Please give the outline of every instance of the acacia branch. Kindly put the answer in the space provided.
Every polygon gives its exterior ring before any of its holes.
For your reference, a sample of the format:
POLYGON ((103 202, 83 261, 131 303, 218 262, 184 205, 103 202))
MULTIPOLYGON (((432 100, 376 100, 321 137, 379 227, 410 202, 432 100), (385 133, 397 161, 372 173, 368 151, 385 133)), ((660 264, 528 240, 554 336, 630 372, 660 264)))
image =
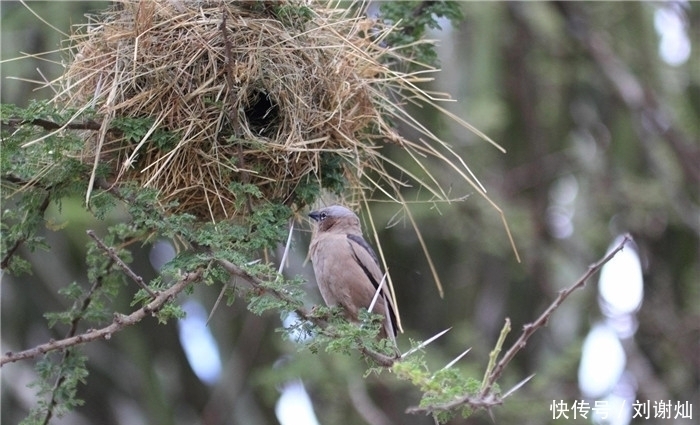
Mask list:
POLYGON ((475 396, 471 395, 465 395, 449 402, 437 405, 430 405, 423 407, 410 407, 406 409, 406 413, 413 414, 429 414, 441 411, 450 411, 464 406, 468 406, 475 411, 482 409, 488 409, 495 406, 503 404, 503 399, 497 395, 492 393, 490 393, 484 396, 479 395, 475 396))
MULTIPOLYGON (((430 0, 425 0, 419 2, 413 9, 410 14, 410 18, 406 19, 407 22, 412 22, 402 27, 401 32, 409 36, 417 37, 416 30, 416 20, 424 15, 429 8, 434 5, 438 1, 430 0)), ((422 27, 420 30, 424 30, 422 27)))
MULTIPOLYGON (((38 118, 30 120, 26 120, 18 118, 11 118, 5 121, 6 125, 11 128, 14 128, 26 125, 31 125, 43 128, 45 130, 58 130, 62 128, 72 130, 85 130, 98 131, 101 127, 101 123, 93 120, 89 120, 78 122, 74 121, 64 124, 59 123, 52 121, 38 118)), ((112 128, 110 131, 114 131, 112 128)))
POLYGON ((557 297, 539 317, 533 322, 525 325, 521 335, 504 355, 485 379, 484 384, 477 395, 466 394, 449 402, 419 407, 412 407, 407 409, 407 413, 421 413, 425 414, 452 410, 461 406, 468 406, 475 410, 483 408, 489 408, 503 403, 503 397, 492 392, 493 386, 500 377, 507 366, 520 350, 525 347, 530 337, 539 329, 546 326, 552 315, 567 298, 575 291, 585 286, 586 282, 620 251, 624 248, 625 244, 631 241, 631 235, 625 235, 620 243, 600 260, 590 265, 585 273, 574 283, 569 287, 560 291, 557 297))
MULTIPOLYGON (((71 326, 65 338, 69 338, 75 336, 78 328, 78 325, 91 303, 95 294, 102 286, 104 276, 100 275, 96 279, 83 300, 77 313, 71 322, 71 326)), ((58 404, 59 391, 66 379, 66 374, 61 373, 57 378, 51 391, 51 398, 42 424, 47 425, 50 421, 58 404)), ((64 350, 61 363, 65 363, 73 351, 68 350, 64 350)), ((104 270, 108 270, 112 265, 115 259, 110 259, 110 261, 104 270)))
POLYGON ((0 368, 4 364, 37 357, 42 354, 64 349, 100 339, 108 340, 114 334, 129 326, 133 326, 148 316, 157 313, 168 302, 175 298, 191 284, 201 278, 202 270, 186 273, 177 283, 159 293, 150 303, 128 315, 116 313, 111 324, 102 328, 89 330, 81 334, 59 340, 53 340, 30 349, 15 353, 11 352, 6 353, 0 360, 0 368))
MULTIPOLYGON (((215 257, 215 261, 225 269, 230 275, 241 278, 253 287, 255 291, 268 294, 268 295, 285 302, 294 307, 294 312, 303 320, 309 321, 323 330, 327 336, 333 337, 337 336, 328 330, 328 325, 327 320, 318 316, 298 305, 298 301, 278 290, 268 287, 262 279, 252 275, 239 266, 227 260, 215 257)), ((361 341, 357 341, 359 346, 358 350, 365 356, 374 360, 376 364, 387 368, 392 366, 398 359, 375 351, 364 345, 361 341)))
MULTIPOLYGON (((266 287, 266 283, 261 279, 252 275, 239 266, 227 260, 219 258, 215 258, 215 261, 225 269, 230 275, 241 278, 257 289, 273 296, 278 299, 293 304, 297 303, 290 297, 277 290, 266 287)), ((307 311, 301 308, 296 311, 304 316, 308 315, 307 311)))
POLYGON ((504 355, 488 378, 484 387, 481 391, 482 396, 488 394, 496 381, 502 374, 504 369, 520 350, 525 347, 530 337, 539 329, 546 326, 552 315, 564 301, 567 298, 576 290, 584 287, 589 278, 595 274, 609 261, 631 241, 631 236, 626 234, 618 245, 605 256, 594 264, 589 265, 588 270, 573 284, 569 287, 560 291, 557 297, 541 315, 534 322, 524 325, 522 333, 518 339, 504 355))
MULTIPOLYGON (((27 233, 21 237, 17 239, 13 245, 7 251, 5 255, 0 262, 0 270, 5 270, 9 265, 12 258, 21 245, 30 237, 27 233)), ((51 193, 47 192, 44 199, 38 208, 37 215, 43 216, 50 203, 51 197, 51 193)))
POLYGON ((126 275, 136 282, 136 284, 144 290, 154 299, 157 297, 157 293, 151 290, 145 283, 142 277, 136 274, 116 253, 115 249, 106 245, 101 239, 96 236, 93 230, 87 230, 87 234, 95 241, 99 248, 103 250, 109 257, 113 261, 119 266, 126 275))

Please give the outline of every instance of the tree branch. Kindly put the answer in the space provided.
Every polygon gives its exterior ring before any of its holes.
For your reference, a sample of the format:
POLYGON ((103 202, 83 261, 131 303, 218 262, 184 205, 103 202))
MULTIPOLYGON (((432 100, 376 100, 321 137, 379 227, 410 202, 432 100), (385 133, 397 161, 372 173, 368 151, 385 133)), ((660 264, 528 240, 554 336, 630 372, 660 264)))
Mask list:
POLYGON ((569 287, 559 292, 558 296, 540 316, 533 322, 524 326, 522 334, 500 360, 487 380, 485 386, 481 391, 481 395, 485 395, 489 393, 493 385, 503 372, 504 369, 520 350, 525 347, 530 337, 539 329, 546 326, 551 316, 563 302, 567 298, 576 290, 583 287, 589 278, 595 274, 609 261, 631 241, 631 236, 627 234, 617 246, 604 257, 597 262, 589 266, 587 272, 582 275, 576 282, 569 287))
MULTIPOLYGON (((215 261, 233 276, 241 278, 247 282, 258 291, 262 292, 293 305, 298 304, 295 300, 280 291, 267 287, 264 281, 252 275, 237 265, 227 260, 215 257, 215 261)), ((375 351, 365 346, 358 340, 358 349, 363 355, 374 360, 378 365, 389 368, 399 359, 375 351)), ((297 306, 294 311, 301 319, 311 322, 325 331, 328 336, 332 337, 336 335, 327 332, 327 321, 315 315, 301 306, 297 306)))
MULTIPOLYGON (((78 313, 71 322, 71 326, 65 338, 69 338, 75 336, 80 321, 83 317, 88 308, 92 302, 93 296, 102 285, 103 283, 103 276, 98 276, 86 295, 81 304, 78 313)), ((66 374, 61 373, 57 378, 51 391, 51 398, 42 424, 47 425, 50 421, 54 414, 54 410, 58 404, 59 390, 66 380, 66 374)), ((62 359, 60 363, 65 363, 70 356, 72 352, 71 350, 64 350, 62 359)), ((114 261, 114 259, 110 259, 110 263, 105 267, 105 271, 109 269, 114 261)))
MULTIPOLYGON (((237 265, 227 260, 219 258, 214 258, 214 260, 226 270, 229 274, 243 279, 254 287, 271 295, 280 300, 288 302, 292 304, 296 303, 291 298, 281 292, 274 289, 265 287, 265 282, 257 277, 252 275, 237 265)), ((303 308, 298 308, 296 312, 305 317, 310 314, 303 308)))
POLYGON ((136 282, 136 284, 144 290, 154 299, 157 297, 157 293, 151 290, 145 283, 142 277, 133 272, 129 266, 117 255, 115 249, 106 245, 101 239, 96 236, 93 230, 87 230, 87 234, 95 241, 99 248, 103 250, 122 270, 126 275, 136 282))
MULTIPOLYGON (((414 22, 425 13, 428 8, 438 2, 434 0, 424 0, 417 3, 410 14, 410 18, 406 19, 407 22, 414 22)), ((416 37, 416 25, 412 23, 404 26, 401 30, 404 34, 411 36, 416 37)))
POLYGON ((611 251, 598 261, 590 265, 587 271, 574 283, 569 287, 559 292, 558 296, 540 316, 533 322, 525 325, 520 336, 493 369, 485 380, 483 387, 477 395, 466 394, 448 402, 419 407, 412 407, 407 409, 407 413, 416 414, 420 413, 425 414, 452 410, 461 406, 468 406, 475 410, 485 408, 489 408, 503 403, 503 398, 498 394, 492 392, 493 386, 500 377, 507 366, 520 350, 525 347, 530 337, 539 329, 546 326, 552 315, 564 301, 575 291, 583 287, 589 278, 597 272, 620 251, 624 248, 625 244, 631 241, 631 236, 625 235, 620 243, 611 251))
POLYGON ((110 339, 112 334, 120 331, 129 326, 135 325, 149 315, 152 315, 157 312, 169 301, 176 297, 192 283, 201 278, 202 270, 186 273, 179 281, 167 289, 159 293, 150 303, 128 315, 123 315, 115 312, 113 322, 109 325, 100 329, 89 330, 84 333, 74 336, 55 341, 53 340, 30 349, 15 353, 10 352, 6 353, 0 360, 0 367, 7 363, 11 363, 21 360, 33 358, 46 353, 64 349, 100 339, 110 339))
MULTIPOLYGON (((8 267, 13 256, 22 244, 28 239, 29 235, 26 234, 16 240, 12 247, 8 249, 5 255, 0 262, 0 270, 4 270, 8 267)), ((38 208, 37 214, 43 217, 44 214, 50 203, 51 197, 51 193, 47 192, 44 199, 38 208)))
POLYGON ((63 128, 71 130, 87 130, 98 131, 101 127, 101 123, 93 120, 88 120, 80 122, 71 122, 66 124, 62 124, 52 121, 38 118, 30 120, 26 120, 18 118, 10 118, 5 121, 8 127, 13 128, 25 125, 31 125, 40 127, 46 130, 57 130, 63 128))
POLYGON ((418 407, 416 406, 407 408, 405 413, 414 414, 429 414, 441 411, 449 411, 464 406, 468 406, 474 410, 486 409, 503 404, 503 399, 497 395, 492 393, 485 395, 476 395, 478 396, 466 395, 462 396, 452 401, 438 405, 431 405, 423 407, 418 407))

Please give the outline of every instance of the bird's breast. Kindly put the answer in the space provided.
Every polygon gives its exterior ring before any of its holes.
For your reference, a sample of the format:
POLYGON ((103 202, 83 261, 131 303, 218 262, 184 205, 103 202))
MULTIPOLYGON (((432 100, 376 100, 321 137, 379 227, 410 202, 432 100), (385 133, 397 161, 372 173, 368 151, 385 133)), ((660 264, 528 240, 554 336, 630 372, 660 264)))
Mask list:
POLYGON ((367 267, 376 267, 373 261, 363 265, 358 263, 359 259, 350 242, 345 235, 333 238, 330 234, 325 237, 318 238, 311 246, 311 257, 318 286, 324 300, 328 306, 342 305, 351 318, 356 320, 359 309, 368 307, 375 292, 375 288, 366 273, 367 267))

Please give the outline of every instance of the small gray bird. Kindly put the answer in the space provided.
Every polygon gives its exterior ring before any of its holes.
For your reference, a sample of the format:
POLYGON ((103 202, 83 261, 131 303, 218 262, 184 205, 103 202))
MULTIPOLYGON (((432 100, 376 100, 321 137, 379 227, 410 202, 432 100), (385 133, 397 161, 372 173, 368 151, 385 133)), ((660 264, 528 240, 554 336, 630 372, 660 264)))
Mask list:
MULTIPOLYGON (((357 321, 360 308, 368 308, 384 275, 381 270, 378 259, 373 249, 363 238, 359 218, 351 210, 339 205, 333 205, 308 214, 317 224, 309 249, 318 286, 325 303, 329 306, 341 305, 350 321, 357 321)), ((385 316, 384 323, 379 335, 382 338, 390 338, 394 341, 396 334, 396 316, 386 281, 371 312, 385 316)))

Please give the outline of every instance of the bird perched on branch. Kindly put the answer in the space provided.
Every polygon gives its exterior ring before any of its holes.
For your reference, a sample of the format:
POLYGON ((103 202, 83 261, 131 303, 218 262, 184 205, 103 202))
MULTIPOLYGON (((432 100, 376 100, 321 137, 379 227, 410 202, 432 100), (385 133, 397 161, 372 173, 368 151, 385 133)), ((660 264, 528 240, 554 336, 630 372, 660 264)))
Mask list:
POLYGON ((378 287, 383 286, 372 309, 372 313, 383 315, 384 321, 378 337, 395 339, 397 324, 394 306, 375 252, 363 237, 358 216, 350 210, 340 205, 333 205, 308 214, 317 224, 309 249, 318 286, 325 303, 329 306, 341 305, 349 320, 358 321, 358 314, 361 308, 369 309, 378 287))

